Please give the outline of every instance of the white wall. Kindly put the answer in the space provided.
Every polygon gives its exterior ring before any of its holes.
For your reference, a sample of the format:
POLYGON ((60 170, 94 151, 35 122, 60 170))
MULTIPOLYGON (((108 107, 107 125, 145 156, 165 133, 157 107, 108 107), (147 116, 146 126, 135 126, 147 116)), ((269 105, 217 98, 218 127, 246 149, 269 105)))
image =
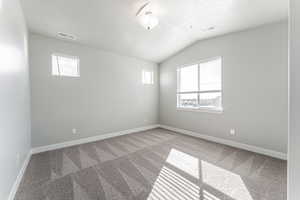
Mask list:
POLYGON ((33 147, 41 146, 118 131, 150 125, 157 123, 158 115, 158 94, 157 65, 153 63, 104 51, 98 50, 88 47, 70 43, 37 35, 30 35, 30 56, 32 95, 32 143, 33 147), (80 57, 80 78, 58 77, 51 76, 51 53, 59 53, 76 56, 80 57), (155 85, 142 85, 142 69, 153 70, 155 75, 155 85), (72 128, 78 129, 78 134, 72 134, 72 128))
POLYGON ((290 0, 290 39, 289 37, 290 43, 290 59, 289 73, 290 79, 290 105, 289 116, 289 137, 288 178, 288 200, 298 200, 300 196, 300 55, 299 57, 300 51, 300 4, 299 0, 290 0))
POLYGON ((287 132, 288 124, 287 115, 288 101, 287 56, 288 44, 287 23, 283 22, 281 23, 273 24, 242 32, 234 33, 219 37, 198 42, 160 64, 160 123, 162 124, 184 129, 221 138, 227 139, 276 151, 286 153, 287 149, 287 132), (176 110, 176 68, 186 64, 218 56, 222 56, 223 60, 223 106, 224 110, 223 114, 204 113, 196 112, 189 112, 176 110), (230 136, 229 132, 230 128, 236 128, 236 136, 230 136))
POLYGON ((18 174, 27 155, 30 149, 30 104, 28 68, 27 51, 27 30, 21 8, 18 0, 1 0, 0 3, 0 138, 0 199, 3 200, 7 199, 18 174))

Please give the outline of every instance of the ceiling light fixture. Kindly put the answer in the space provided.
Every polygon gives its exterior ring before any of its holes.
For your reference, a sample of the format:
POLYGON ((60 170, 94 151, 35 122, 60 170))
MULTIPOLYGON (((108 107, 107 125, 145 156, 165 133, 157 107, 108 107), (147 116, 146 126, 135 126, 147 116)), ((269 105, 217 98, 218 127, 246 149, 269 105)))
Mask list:
POLYGON ((148 7, 149 7, 149 1, 148 3, 144 4, 139 10, 136 15, 138 18, 141 25, 148 30, 150 30, 157 26, 159 24, 159 20, 158 19, 148 7))
POLYGON ((159 22, 157 17, 153 15, 154 14, 150 11, 147 11, 146 13, 140 16, 140 21, 141 25, 147 29, 148 30, 150 30, 157 26, 159 22))

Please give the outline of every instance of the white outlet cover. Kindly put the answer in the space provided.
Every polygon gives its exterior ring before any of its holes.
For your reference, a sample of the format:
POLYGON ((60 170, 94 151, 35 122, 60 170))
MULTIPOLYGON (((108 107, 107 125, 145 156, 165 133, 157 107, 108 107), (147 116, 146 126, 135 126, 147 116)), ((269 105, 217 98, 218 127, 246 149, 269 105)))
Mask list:
POLYGON ((74 127, 72 130, 73 135, 74 134, 78 133, 77 132, 77 131, 74 127))

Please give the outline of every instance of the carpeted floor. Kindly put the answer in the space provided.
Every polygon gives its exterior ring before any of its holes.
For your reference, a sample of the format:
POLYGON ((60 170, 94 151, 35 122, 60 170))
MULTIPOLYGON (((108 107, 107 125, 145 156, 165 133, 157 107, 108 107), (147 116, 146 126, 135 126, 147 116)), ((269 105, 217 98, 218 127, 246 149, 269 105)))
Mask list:
POLYGON ((162 129, 155 129, 149 131, 123 136, 96 142, 33 155, 27 169, 16 196, 15 200, 128 200, 233 200, 286 200, 286 161, 280 160, 254 153, 182 135, 162 129))

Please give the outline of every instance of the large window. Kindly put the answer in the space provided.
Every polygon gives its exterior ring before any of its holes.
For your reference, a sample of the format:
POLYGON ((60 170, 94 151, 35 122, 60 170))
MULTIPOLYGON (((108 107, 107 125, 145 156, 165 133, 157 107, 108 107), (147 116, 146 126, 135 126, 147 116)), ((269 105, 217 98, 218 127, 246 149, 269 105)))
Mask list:
POLYGON ((79 66, 79 60, 77 57, 64 55, 57 54, 53 54, 52 57, 52 75, 57 76, 80 77, 79 66))
POLYGON ((222 58, 216 58, 194 64, 187 66, 182 67, 177 70, 177 107, 182 109, 203 110, 207 110, 222 111, 222 58))

